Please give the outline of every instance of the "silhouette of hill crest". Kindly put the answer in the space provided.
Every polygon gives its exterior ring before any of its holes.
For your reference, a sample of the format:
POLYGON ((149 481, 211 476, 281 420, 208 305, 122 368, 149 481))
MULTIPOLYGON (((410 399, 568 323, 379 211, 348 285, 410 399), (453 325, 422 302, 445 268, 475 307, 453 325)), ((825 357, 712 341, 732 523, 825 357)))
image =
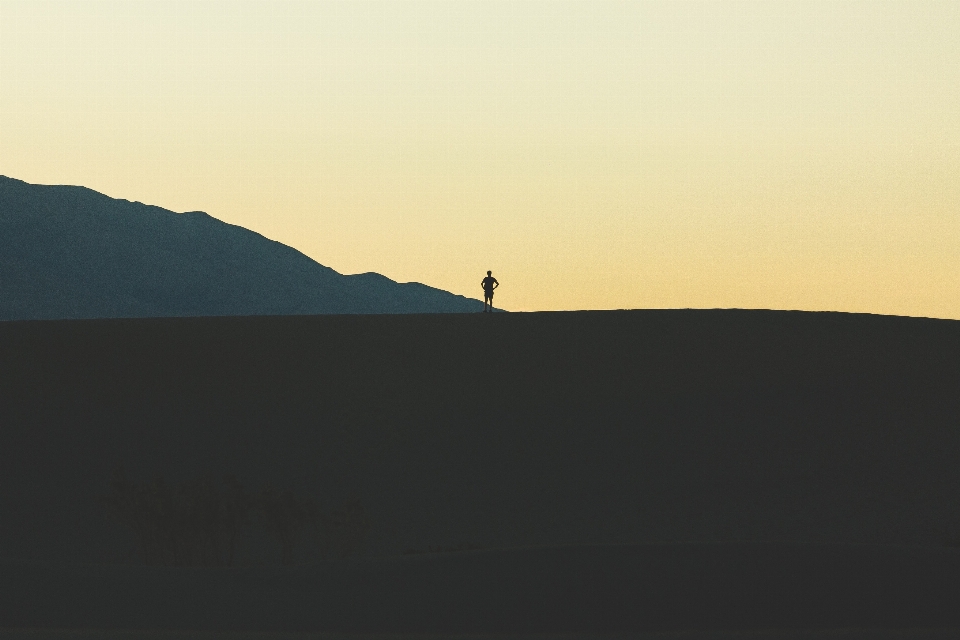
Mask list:
POLYGON ((242 227, 225 223, 201 211, 177 213, 152 205, 112 198, 84 187, 35 185, 0 175, 0 320, 194 316, 475 312, 482 309, 482 302, 417 283, 399 283, 374 272, 346 276, 317 262, 293 248, 242 227))

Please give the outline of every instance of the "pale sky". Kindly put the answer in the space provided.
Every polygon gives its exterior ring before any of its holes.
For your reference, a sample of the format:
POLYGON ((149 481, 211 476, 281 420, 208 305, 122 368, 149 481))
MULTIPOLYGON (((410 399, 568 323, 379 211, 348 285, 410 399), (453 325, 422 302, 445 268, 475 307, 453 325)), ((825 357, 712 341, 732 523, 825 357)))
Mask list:
POLYGON ((0 1, 0 174, 35 183, 82 185, 113 196, 182 211, 199 210, 282 242, 343 273, 375 271, 399 281, 416 281, 473 297, 483 297, 479 282, 489 268, 500 281, 497 304, 509 310, 718 307, 832 310, 960 318, 960 1, 729 1, 368 2, 0 1))

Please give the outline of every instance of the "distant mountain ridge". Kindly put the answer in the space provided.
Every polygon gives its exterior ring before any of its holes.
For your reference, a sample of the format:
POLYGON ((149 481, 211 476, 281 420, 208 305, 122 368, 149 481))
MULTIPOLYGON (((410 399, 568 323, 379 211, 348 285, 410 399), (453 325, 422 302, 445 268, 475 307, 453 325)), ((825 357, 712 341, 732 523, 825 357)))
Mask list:
POLYGON ((216 219, 201 211, 177 213, 155 206, 110 197, 84 187, 35 185, 0 175, 0 320, 136 317, 477 312, 484 303, 418 283, 398 283, 377 273, 342 275, 294 249, 249 230, 216 219))

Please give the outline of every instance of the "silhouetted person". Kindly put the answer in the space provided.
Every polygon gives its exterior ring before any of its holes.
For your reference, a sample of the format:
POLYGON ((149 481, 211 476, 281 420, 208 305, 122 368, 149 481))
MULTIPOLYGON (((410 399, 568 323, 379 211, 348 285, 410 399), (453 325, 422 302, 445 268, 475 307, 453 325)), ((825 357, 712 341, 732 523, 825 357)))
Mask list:
POLYGON ((487 276, 482 280, 481 284, 483 288, 485 296, 484 305, 484 312, 488 312, 488 304, 489 306, 489 311, 493 311, 493 301, 494 291, 499 285, 498 281, 492 277, 492 272, 487 270, 487 276))

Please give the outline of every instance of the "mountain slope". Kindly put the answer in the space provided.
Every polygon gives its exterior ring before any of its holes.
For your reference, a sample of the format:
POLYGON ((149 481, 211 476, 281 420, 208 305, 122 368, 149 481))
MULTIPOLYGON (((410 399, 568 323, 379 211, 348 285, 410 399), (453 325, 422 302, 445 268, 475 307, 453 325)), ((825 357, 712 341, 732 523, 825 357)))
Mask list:
POLYGON ((175 213, 155 206, 111 198, 83 187, 34 185, 0 175, 0 320, 78 318, 310 314, 471 312, 481 310, 483 303, 417 283, 401 284, 374 273, 345 276, 310 259, 299 251, 243 228, 217 220, 202 212, 175 213))

